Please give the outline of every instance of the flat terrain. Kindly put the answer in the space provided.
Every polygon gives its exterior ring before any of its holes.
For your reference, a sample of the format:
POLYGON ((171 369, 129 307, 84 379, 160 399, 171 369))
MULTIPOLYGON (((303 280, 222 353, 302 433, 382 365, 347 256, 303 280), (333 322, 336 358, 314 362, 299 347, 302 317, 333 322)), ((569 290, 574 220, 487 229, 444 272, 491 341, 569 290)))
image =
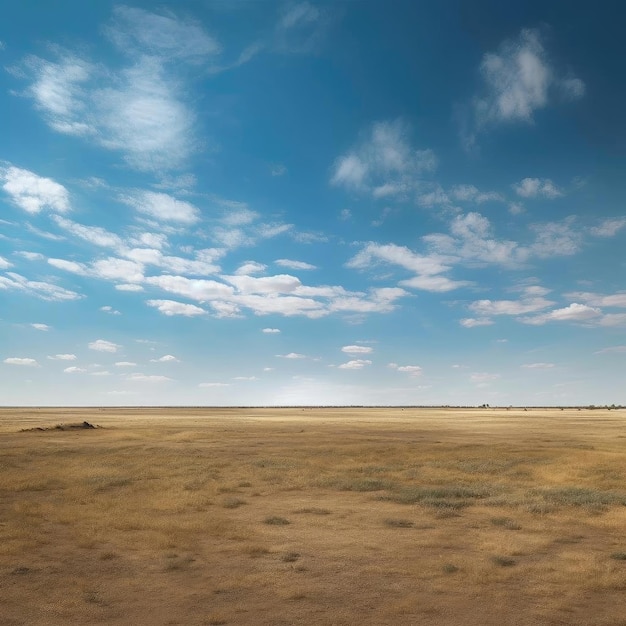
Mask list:
POLYGON ((376 409, 0 409, 0 625, 60 624, 209 625, 223 624, 274 625, 304 624, 345 625, 626 625, 626 410, 376 409), (57 424, 80 424, 85 420, 99 428, 56 429, 57 424))

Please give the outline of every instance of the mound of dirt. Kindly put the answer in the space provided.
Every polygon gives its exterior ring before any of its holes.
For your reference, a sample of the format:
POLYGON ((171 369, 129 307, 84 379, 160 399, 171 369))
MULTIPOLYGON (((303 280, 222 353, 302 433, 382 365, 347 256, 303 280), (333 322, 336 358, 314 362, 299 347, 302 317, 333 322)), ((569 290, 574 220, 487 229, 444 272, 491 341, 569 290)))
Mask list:
POLYGON ((44 427, 36 427, 27 429, 23 429, 19 432, 28 432, 45 431, 58 430, 62 431, 75 430, 96 429, 101 427, 97 425, 94 425, 84 420, 83 422, 67 424, 58 424, 54 426, 44 427))

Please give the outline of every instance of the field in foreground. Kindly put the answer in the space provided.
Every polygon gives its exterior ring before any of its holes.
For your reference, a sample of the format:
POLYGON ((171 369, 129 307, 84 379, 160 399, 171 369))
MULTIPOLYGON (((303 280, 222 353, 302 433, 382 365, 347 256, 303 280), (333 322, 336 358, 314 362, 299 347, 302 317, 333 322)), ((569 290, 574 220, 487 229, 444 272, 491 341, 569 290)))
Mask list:
POLYGON ((309 624, 434 625, 626 624, 626 411, 419 409, 7 409, 0 409, 0 624, 269 625, 309 624), (32 430, 85 421, 101 428, 32 430))

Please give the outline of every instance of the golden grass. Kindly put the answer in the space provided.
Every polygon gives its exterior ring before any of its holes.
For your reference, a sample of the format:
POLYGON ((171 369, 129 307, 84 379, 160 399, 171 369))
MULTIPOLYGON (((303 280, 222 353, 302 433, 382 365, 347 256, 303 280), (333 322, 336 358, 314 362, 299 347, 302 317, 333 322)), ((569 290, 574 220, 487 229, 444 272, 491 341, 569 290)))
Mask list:
POLYGON ((530 410, 352 409, 0 409, 0 624, 338 624, 626 624, 626 428, 626 411, 530 410), (33 430, 87 421, 102 428, 33 430))

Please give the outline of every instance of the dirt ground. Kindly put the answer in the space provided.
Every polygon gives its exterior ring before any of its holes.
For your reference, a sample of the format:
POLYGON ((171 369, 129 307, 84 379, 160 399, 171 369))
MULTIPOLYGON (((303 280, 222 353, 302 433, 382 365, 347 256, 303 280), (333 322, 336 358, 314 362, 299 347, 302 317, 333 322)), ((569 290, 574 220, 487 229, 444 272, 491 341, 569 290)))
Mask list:
POLYGON ((384 409, 122 409, 4 409, 0 409, 0 624, 33 626, 46 624, 315 625, 626 625, 626 410, 384 409), (84 421, 98 428, 80 428, 84 421))

